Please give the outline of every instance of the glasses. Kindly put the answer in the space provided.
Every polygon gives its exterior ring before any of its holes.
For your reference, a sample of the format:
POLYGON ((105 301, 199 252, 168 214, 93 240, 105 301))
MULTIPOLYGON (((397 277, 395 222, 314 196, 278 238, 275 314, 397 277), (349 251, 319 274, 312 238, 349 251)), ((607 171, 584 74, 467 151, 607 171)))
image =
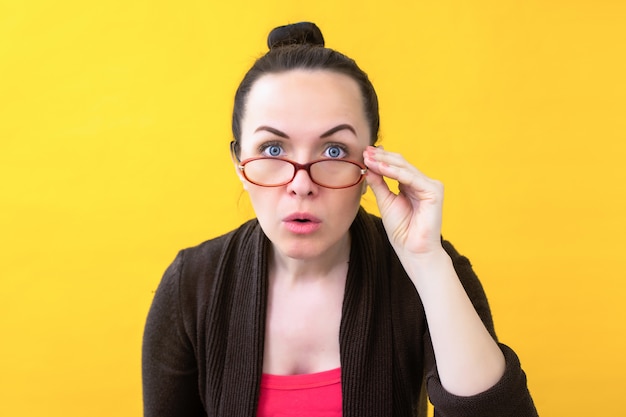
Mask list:
POLYGON ((333 189, 340 189, 352 187, 360 183, 367 172, 367 167, 359 163, 343 159, 322 159, 303 164, 277 157, 259 157, 248 159, 241 162, 238 167, 247 181, 256 185, 267 187, 276 187, 288 184, 293 180, 299 170, 305 170, 313 182, 320 186, 333 189))

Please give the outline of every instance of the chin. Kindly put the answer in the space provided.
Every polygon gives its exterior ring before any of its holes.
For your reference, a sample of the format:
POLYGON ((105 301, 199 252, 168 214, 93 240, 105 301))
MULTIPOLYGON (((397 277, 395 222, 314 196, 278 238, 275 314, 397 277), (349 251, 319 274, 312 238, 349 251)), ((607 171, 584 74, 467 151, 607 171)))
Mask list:
POLYGON ((283 246, 275 245, 279 252, 288 257, 292 259, 301 260, 307 260, 317 258, 325 252, 315 245, 301 244, 297 244, 295 245, 283 246))
POLYGON ((342 250, 345 243, 349 244, 349 239, 345 240, 344 237, 348 236, 347 231, 345 235, 338 236, 333 233, 329 235, 328 230, 321 230, 313 234, 307 235, 302 235, 292 234, 279 229, 269 229, 266 234, 272 243, 273 249, 280 256, 284 256, 291 259, 306 261, 336 255, 337 252, 342 250))

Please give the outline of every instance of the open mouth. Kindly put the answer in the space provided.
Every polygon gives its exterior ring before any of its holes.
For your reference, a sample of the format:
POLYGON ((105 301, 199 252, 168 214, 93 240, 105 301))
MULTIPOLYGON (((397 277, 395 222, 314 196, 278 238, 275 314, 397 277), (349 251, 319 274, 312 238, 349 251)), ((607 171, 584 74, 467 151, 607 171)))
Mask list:
POLYGON ((294 214, 288 216, 283 219, 283 221, 288 222, 301 224, 318 223, 322 223, 319 219, 314 216, 307 213, 292 213, 294 214))
POLYGON ((322 223, 321 220, 312 215, 310 215, 307 213, 295 213, 283 219, 283 221, 287 230, 297 235, 310 235, 320 229, 322 223))

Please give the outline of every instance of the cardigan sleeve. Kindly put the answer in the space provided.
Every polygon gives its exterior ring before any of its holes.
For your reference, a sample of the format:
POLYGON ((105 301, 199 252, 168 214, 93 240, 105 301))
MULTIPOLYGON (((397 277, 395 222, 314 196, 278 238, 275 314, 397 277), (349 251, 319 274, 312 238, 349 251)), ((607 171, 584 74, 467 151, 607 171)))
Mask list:
MULTIPOLYGON (((425 358, 426 384, 429 397, 435 409, 435 417, 534 417, 538 415, 527 386, 526 376, 514 351, 504 344, 498 343, 505 357, 505 371, 499 382, 486 391, 473 396, 463 397, 454 395, 445 390, 442 385, 438 374, 429 334, 425 334, 425 358)), ((444 247, 451 257, 458 276, 465 290, 486 327, 497 342, 497 339, 489 306, 482 286, 466 257, 460 255, 449 242, 443 241, 444 247)))
POLYGON ((147 317, 143 338, 142 355, 142 372, 144 417, 187 417, 206 416, 199 394, 197 364, 192 343, 185 331, 181 309, 179 289, 183 258, 182 251, 165 272, 156 292, 147 317))

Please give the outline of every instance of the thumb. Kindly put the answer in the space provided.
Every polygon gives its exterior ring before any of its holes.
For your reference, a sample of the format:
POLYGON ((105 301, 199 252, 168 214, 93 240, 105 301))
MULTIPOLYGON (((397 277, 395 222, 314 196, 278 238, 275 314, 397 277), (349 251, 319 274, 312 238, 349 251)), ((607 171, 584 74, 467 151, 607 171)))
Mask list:
POLYGON ((368 185, 372 191, 376 199, 380 208, 382 202, 386 200, 392 192, 391 191, 381 175, 375 173, 370 170, 367 174, 366 180, 368 185))

